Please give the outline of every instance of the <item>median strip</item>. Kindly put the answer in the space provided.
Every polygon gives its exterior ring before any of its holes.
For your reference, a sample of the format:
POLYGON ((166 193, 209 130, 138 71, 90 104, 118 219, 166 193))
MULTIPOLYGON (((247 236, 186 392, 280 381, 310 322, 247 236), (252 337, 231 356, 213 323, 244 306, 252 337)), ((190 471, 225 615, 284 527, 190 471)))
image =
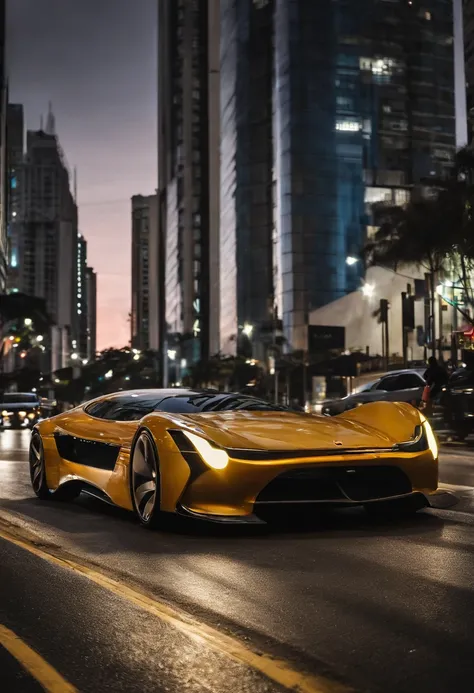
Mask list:
POLYGON ((43 688, 48 693, 77 693, 77 689, 70 684, 47 662, 12 631, 5 626, 0 624, 0 645, 4 647, 20 664, 43 688))
MULTIPOLYGON (((152 598, 145 594, 87 566, 80 564, 73 560, 61 557, 44 547, 40 548, 28 540, 0 528, 0 537, 57 566, 74 571, 117 596, 127 600, 194 640, 231 659, 245 665, 286 689, 302 693, 353 693, 353 689, 326 677, 302 672, 294 668, 291 663, 252 649, 241 641, 197 620, 185 612, 170 605, 152 598)), ((74 689, 46 689, 59 693, 68 693, 74 689)))

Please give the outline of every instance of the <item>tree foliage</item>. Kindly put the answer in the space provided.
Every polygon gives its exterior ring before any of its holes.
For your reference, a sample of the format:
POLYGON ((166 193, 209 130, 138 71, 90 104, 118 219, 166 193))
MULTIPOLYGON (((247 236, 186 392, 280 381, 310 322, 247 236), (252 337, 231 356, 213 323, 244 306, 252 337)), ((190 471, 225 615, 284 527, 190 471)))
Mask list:
MULTIPOLYGON (((385 266, 395 270, 403 266, 414 265, 424 269, 432 276, 431 291, 433 295, 435 282, 448 279, 463 290, 463 306, 474 309, 473 277, 474 273, 474 155, 470 147, 458 151, 451 173, 445 179, 429 182, 430 187, 413 193, 412 198, 405 206, 401 207, 378 204, 373 207, 374 224, 379 229, 366 245, 363 252, 367 264, 385 266)), ((465 318, 471 320, 469 311, 459 309, 465 318)))

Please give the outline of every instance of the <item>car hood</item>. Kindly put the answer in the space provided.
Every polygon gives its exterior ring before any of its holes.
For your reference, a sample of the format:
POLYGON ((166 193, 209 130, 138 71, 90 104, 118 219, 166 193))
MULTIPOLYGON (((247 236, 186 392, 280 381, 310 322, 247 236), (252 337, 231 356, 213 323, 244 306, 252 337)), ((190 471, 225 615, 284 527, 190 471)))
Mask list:
POLYGON ((358 448, 390 448, 396 441, 386 434, 359 422, 337 418, 282 412, 224 412, 219 414, 184 415, 179 417, 183 423, 190 423, 194 431, 206 435, 222 447, 280 451, 293 450, 318 450, 358 448))

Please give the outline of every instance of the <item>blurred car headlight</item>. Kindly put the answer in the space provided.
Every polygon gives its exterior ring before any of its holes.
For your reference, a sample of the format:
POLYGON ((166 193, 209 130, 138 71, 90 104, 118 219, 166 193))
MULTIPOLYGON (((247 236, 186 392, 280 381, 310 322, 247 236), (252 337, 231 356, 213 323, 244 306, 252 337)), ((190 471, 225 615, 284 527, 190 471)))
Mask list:
POLYGON ((25 416, 26 418, 27 413, 26 411, 19 411, 19 416, 24 418, 25 416))
POLYGON ((28 414, 28 418, 31 420, 33 420, 36 416, 36 414, 32 412, 28 414))
POLYGON ((227 467, 229 459, 229 457, 226 451, 222 449, 214 447, 204 438, 188 431, 182 431, 195 448, 201 458, 206 465, 214 469, 223 469, 227 467))

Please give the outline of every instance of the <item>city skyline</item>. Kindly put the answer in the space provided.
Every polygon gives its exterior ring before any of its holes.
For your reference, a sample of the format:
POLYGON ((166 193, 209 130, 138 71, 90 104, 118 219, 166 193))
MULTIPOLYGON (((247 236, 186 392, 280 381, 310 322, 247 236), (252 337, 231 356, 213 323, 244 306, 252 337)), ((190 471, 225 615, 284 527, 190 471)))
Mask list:
POLYGON ((98 275, 98 348, 127 345, 130 335, 128 316, 130 309, 131 238, 130 221, 131 197, 135 194, 152 194, 156 187, 156 0, 141 0, 139 10, 130 7, 128 0, 117 0, 113 3, 84 0, 79 7, 67 8, 58 0, 43 0, 41 6, 32 0, 19 0, 8 5, 8 68, 10 83, 10 101, 25 106, 25 128, 35 130, 40 127, 41 114, 46 117, 49 100, 53 104, 59 139, 71 169, 77 165, 78 178, 79 229, 88 241, 89 258, 98 275))

